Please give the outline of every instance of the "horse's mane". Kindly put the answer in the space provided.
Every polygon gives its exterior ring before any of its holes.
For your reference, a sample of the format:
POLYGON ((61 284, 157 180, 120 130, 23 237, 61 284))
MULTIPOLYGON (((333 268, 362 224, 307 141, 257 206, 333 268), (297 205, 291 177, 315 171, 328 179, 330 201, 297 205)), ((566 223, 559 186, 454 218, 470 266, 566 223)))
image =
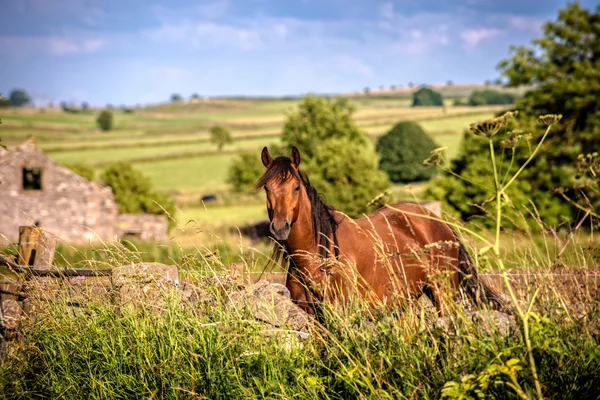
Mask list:
MULTIPOLYGON (((281 156, 274 159, 269 167, 254 186, 255 190, 261 188, 268 182, 275 179, 279 182, 283 182, 291 177, 298 179, 303 183, 311 205, 311 215, 314 238, 314 242, 318 245, 318 249, 320 257, 328 257, 330 245, 330 237, 333 233, 335 243, 336 231, 340 222, 335 220, 334 208, 325 204, 316 189, 311 185, 307 175, 302 171, 298 171, 292 166, 290 158, 281 156)), ((281 247, 276 244, 276 246, 273 257, 279 258, 281 247)), ((285 246, 285 243, 278 243, 285 246)))

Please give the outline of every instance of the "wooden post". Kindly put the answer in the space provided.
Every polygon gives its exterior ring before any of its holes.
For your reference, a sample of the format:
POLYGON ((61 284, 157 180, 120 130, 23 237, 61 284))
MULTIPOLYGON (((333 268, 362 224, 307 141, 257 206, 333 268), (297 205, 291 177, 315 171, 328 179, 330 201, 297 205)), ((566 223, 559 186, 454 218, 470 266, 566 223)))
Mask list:
POLYGON ((56 248, 56 239, 48 236, 43 233, 41 228, 36 226, 21 226, 19 229, 19 264, 29 266, 50 266, 52 265, 56 248))

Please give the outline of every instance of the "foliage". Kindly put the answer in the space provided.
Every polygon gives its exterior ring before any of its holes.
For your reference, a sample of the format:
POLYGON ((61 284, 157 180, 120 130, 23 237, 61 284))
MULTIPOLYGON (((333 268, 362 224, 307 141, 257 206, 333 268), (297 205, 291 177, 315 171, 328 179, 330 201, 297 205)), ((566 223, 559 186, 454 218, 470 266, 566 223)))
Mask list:
POLYGON ((89 109, 89 103, 87 102, 83 102, 81 105, 81 107, 82 111, 87 112, 89 109))
MULTIPOLYGON (((591 49, 600 49, 600 6, 593 12, 581 8, 576 2, 560 11, 557 21, 546 23, 544 27, 544 37, 533 41, 534 48, 520 47, 512 48, 513 58, 501 62, 499 66, 511 86, 528 85, 532 87, 516 104, 521 117, 493 139, 495 146, 503 142, 509 145, 513 138, 522 134, 518 130, 535 134, 523 138, 515 149, 508 147, 498 151, 498 162, 500 173, 505 173, 511 164, 513 150, 514 154, 513 170, 521 165, 530 156, 531 147, 537 143, 539 130, 537 116, 560 111, 564 117, 549 134, 541 149, 538 157, 530 163, 521 180, 508 191, 513 205, 523 211, 523 207, 528 207, 534 214, 538 214, 545 223, 552 225, 577 221, 583 216, 582 208, 600 209, 600 197, 580 185, 575 169, 578 155, 596 152, 600 137, 600 109, 597 105, 600 97, 600 60, 591 49), (573 203, 566 202, 555 192, 570 189, 573 203), (500 137, 502 133, 512 131, 512 135, 500 137), (535 203, 535 212, 530 206, 535 203)), ((461 156, 449 166, 453 173, 447 172, 439 179, 434 180, 429 188, 429 195, 444 201, 449 211, 456 213, 465 219, 483 214, 482 208, 472 206, 487 201, 485 192, 478 186, 483 185, 489 187, 493 177, 488 155, 489 145, 484 139, 466 135, 462 145, 461 156), (454 174, 464 176, 464 180, 457 178, 454 174)))
POLYGON ((220 125, 216 125, 210 128, 211 141, 217 145, 218 151, 222 151, 224 145, 232 143, 232 137, 230 131, 226 128, 220 125))
POLYGON ((172 94, 170 98, 171 102, 180 102, 184 99, 183 98, 180 94, 175 93, 173 94, 172 94))
MULTIPOLYGON (((111 188, 121 213, 143 213, 172 216, 175 212, 175 204, 168 196, 153 191, 150 180, 143 175, 140 171, 132 167, 131 164, 124 162, 119 162, 107 166, 101 175, 100 180, 111 188)), ((169 223, 172 227, 174 223, 172 218, 169 218, 169 223)))
POLYGON ((112 111, 104 110, 98 116, 96 120, 98 127, 104 131, 108 131, 112 129, 113 125, 113 115, 112 111))
POLYGON ((10 93, 9 97, 10 103, 15 107, 21 107, 31 103, 31 99, 29 95, 25 90, 21 89, 15 89, 10 93))
POLYGON ((390 186, 386 174, 377 168, 378 158, 371 146, 341 138, 325 140, 318 148, 313 158, 307 160, 305 168, 313 185, 323 196, 327 203, 355 218, 361 216, 369 211, 368 203, 376 196, 390 186))
POLYGON ((94 181, 95 177, 95 169, 91 165, 84 163, 73 163, 69 164, 64 165, 78 175, 90 181, 94 181))
POLYGON ((425 132, 417 123, 407 121, 398 123, 386 134, 378 139, 376 149, 380 156, 379 168, 387 173, 392 182, 401 183, 406 183, 427 180, 434 174, 435 170, 427 167, 423 165, 423 161, 429 156, 430 152, 438 146, 425 132))
POLYGON ((413 94, 413 101, 412 106, 443 106, 443 99, 441 94, 427 87, 422 87, 413 94))
POLYGON ((251 153, 245 153, 241 154, 233 160, 228 171, 227 182, 232 187, 235 192, 248 192, 260 177, 264 171, 264 168, 260 160, 259 154, 256 151, 251 153))
POLYGON ((367 136, 352 119, 354 109, 345 98, 330 100, 311 96, 304 99, 300 105, 298 111, 289 115, 283 129, 282 142, 287 146, 286 153, 293 145, 299 149, 303 161, 301 167, 306 169, 313 184, 319 192, 324 194, 327 202, 354 217, 359 216, 368 210, 368 202, 387 187, 389 183, 384 173, 378 170, 377 156, 368 140, 367 136))
POLYGON ((11 104, 10 100, 6 98, 0 92, 0 108, 9 107, 11 106, 11 104))
POLYGON ((366 135, 351 118, 355 110, 345 97, 332 100, 314 96, 307 96, 300 104, 297 111, 289 115, 284 125, 282 135, 282 142, 290 146, 294 146, 298 148, 303 158, 311 159, 315 154, 317 149, 324 141, 335 138, 345 138, 350 141, 365 144, 369 143, 366 135))
POLYGON ((193 93, 190 97, 192 99, 199 99, 200 97, 197 93, 193 93))
POLYGON ((473 92, 470 96, 468 101, 468 105, 472 106, 489 105, 495 105, 514 104, 517 96, 513 94, 490 89, 486 89, 484 90, 477 90, 473 92))

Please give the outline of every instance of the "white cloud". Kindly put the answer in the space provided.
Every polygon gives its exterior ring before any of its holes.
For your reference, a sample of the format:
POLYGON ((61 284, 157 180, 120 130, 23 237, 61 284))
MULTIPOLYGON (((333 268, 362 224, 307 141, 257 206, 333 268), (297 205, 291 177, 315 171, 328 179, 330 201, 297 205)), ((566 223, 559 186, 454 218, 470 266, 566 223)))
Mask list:
POLYGON ((496 37, 505 32, 499 29, 493 28, 481 28, 479 29, 469 29, 461 32, 460 36, 463 41, 467 47, 471 49, 476 47, 480 42, 496 37))

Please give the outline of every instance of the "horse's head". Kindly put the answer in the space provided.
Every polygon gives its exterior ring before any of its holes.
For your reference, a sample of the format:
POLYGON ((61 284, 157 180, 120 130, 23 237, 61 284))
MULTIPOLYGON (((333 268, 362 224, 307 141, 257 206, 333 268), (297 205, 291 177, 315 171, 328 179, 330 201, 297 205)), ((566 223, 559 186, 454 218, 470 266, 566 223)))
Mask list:
POLYGON ((266 167, 266 171, 255 185, 255 188, 263 187, 266 193, 269 218, 271 222, 270 227, 271 232, 277 240, 286 240, 290 234, 291 228, 298 216, 298 211, 300 199, 300 194, 303 189, 303 182, 298 169, 300 162, 300 154, 297 148, 293 147, 290 157, 285 157, 281 156, 273 159, 268 151, 267 147, 264 147, 261 155, 262 163, 266 167))

